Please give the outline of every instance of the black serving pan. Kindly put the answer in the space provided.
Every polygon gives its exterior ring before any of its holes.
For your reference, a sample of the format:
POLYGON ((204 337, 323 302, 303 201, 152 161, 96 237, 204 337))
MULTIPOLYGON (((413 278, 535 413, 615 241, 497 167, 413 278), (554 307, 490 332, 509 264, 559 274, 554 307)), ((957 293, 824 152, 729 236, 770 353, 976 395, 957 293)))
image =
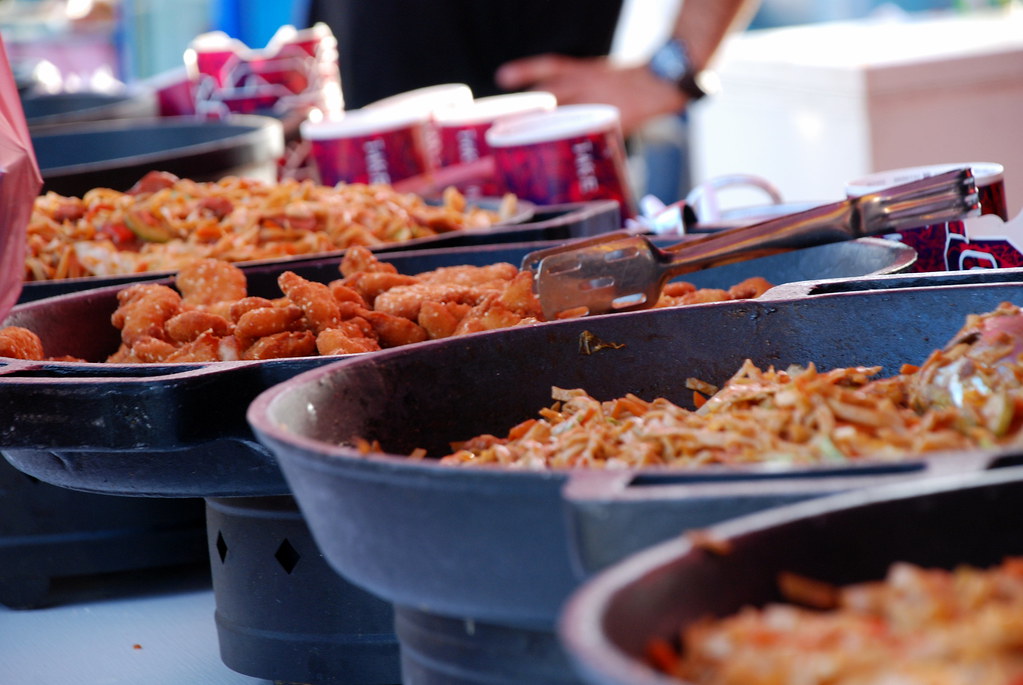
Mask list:
POLYGON ((158 104, 154 94, 146 92, 127 92, 111 93, 85 92, 38 93, 22 95, 21 102, 27 124, 32 129, 42 126, 104 120, 144 118, 150 118, 158 115, 158 104))
POLYGON ((157 117, 77 122, 33 127, 30 133, 43 183, 42 192, 52 191, 66 196, 80 196, 97 186, 126 191, 148 172, 158 170, 199 181, 214 181, 228 175, 250 176, 269 181, 276 180, 278 158, 284 153, 284 135, 281 123, 272 117, 239 114, 219 121, 192 117, 157 117))
MULTIPOLYGON (((324 555, 343 577, 396 604, 402 645, 401 617, 429 615, 532 630, 552 629, 559 605, 586 574, 639 548, 695 528, 758 510, 851 489, 954 472, 971 473, 1012 458, 1012 454, 966 453, 900 463, 823 466, 788 470, 760 467, 679 472, 652 470, 530 472, 506 468, 453 468, 400 456, 422 447, 432 455, 447 452, 450 442, 483 433, 501 433, 550 404, 550 387, 584 388, 600 399, 631 392, 645 398, 664 397, 691 407, 688 376, 720 385, 748 358, 761 365, 816 362, 821 368, 878 364, 894 374, 903 363, 919 363, 960 329, 967 314, 992 310, 1003 301, 1023 302, 1023 287, 1018 282, 956 286, 954 274, 935 274, 921 287, 881 291, 848 292, 778 300, 772 298, 592 317, 441 341, 354 358, 306 372, 258 396, 247 415, 260 441, 272 449, 324 555), (350 445, 355 437, 380 441, 385 454, 362 455, 350 445), (580 343, 583 338, 614 344, 589 354, 580 343)), ((1021 270, 1002 272, 1007 279, 1021 279, 1021 270)))
MULTIPOLYGON (((120 495, 224 497, 286 494, 288 489, 271 454, 256 442, 243 416, 248 404, 259 392, 298 373, 334 360, 315 357, 259 362, 228 362, 211 364, 113 365, 94 363, 0 361, 0 414, 12 417, 0 427, 0 447, 14 466, 44 481, 78 490, 120 495)), ((103 359, 118 347, 118 333, 108 322, 122 284, 17 305, 2 325, 21 325, 40 334, 48 354, 77 356, 95 362, 103 359)), ((692 274, 690 280, 709 287, 727 286, 750 275, 762 275, 779 283, 794 279, 885 272, 909 266, 913 253, 897 243, 872 239, 831 244, 692 274)), ((415 273, 447 265, 519 262, 525 254, 545 244, 528 243, 386 253, 380 256, 405 273, 415 273)), ((250 293, 278 296, 277 275, 288 267, 307 278, 324 282, 338 277, 338 259, 324 259, 289 265, 267 265, 246 270, 250 293)))
POLYGON ((654 637, 674 641, 681 628, 703 617, 730 615, 745 606, 758 606, 782 600, 775 583, 779 572, 791 572, 839 585, 882 579, 892 563, 902 561, 930 567, 951 569, 963 563, 986 567, 1000 563, 1005 557, 1023 555, 1023 540, 1018 523, 1023 513, 1023 468, 1017 466, 984 473, 967 474, 863 490, 805 502, 740 518, 708 528, 707 534, 729 546, 727 554, 714 554, 679 536, 633 555, 592 578, 570 597, 559 620, 559 635, 581 680, 590 685, 665 685, 679 682, 649 668, 642 659, 643 649, 654 637))
MULTIPOLYGON (((392 252, 546 241, 558 241, 593 236, 620 228, 620 210, 617 201, 609 200, 537 207, 524 202, 521 211, 505 223, 482 229, 463 229, 430 237, 372 247, 375 252, 392 252)), ((26 282, 23 286, 20 301, 25 302, 94 288, 167 278, 171 272, 146 272, 137 274, 26 282)), ((261 267, 296 268, 304 263, 340 258, 345 251, 339 251, 299 257, 236 263, 245 270, 261 267)), ((915 259, 915 251, 890 258, 888 265, 891 270, 902 270, 901 259, 915 259)))

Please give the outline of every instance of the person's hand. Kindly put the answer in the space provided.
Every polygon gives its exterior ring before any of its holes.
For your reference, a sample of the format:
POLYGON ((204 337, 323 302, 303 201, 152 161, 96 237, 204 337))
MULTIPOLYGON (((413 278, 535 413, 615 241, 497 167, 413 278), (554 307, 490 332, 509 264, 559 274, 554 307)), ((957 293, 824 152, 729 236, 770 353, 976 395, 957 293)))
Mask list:
POLYGON ((500 67, 495 76, 498 86, 510 91, 526 89, 549 91, 555 95, 559 104, 600 103, 615 105, 620 111, 623 133, 628 136, 650 119, 657 116, 681 111, 686 105, 686 97, 674 86, 659 79, 642 66, 624 67, 615 65, 605 57, 578 59, 552 53, 508 62, 500 67))

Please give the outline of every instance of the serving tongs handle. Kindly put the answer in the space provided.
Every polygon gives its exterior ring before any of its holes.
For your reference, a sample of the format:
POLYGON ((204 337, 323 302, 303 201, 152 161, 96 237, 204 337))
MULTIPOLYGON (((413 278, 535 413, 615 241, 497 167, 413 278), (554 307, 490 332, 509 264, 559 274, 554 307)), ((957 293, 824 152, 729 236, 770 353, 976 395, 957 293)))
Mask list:
POLYGON ((704 240, 682 242, 661 250, 667 278, 729 262, 748 259, 779 251, 887 233, 906 228, 917 227, 970 215, 980 209, 974 176, 969 168, 963 168, 849 199, 823 205, 748 226, 722 231, 704 240))
POLYGON ((629 310, 655 306, 664 284, 673 276, 788 250, 880 234, 970 216, 980 210, 976 185, 971 169, 965 168, 851 199, 835 202, 748 226, 726 230, 659 249, 648 237, 628 232, 619 232, 526 255, 522 266, 535 272, 535 288, 546 319, 629 310))

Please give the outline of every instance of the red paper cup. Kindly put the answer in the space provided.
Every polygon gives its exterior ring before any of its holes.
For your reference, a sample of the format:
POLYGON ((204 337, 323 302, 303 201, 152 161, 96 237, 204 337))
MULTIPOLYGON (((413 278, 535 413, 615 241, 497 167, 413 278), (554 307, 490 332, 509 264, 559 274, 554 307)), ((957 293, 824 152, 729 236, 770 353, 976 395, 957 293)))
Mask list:
POLYGON ((426 149, 425 130, 429 119, 421 113, 404 111, 401 107, 352 110, 339 119, 319 122, 305 121, 300 126, 301 137, 310 143, 312 157, 321 183, 325 185, 335 185, 339 183, 391 183, 427 172, 430 167, 426 149))
POLYGON ((632 196, 627 175, 625 144, 617 108, 600 104, 563 105, 551 111, 513 116, 496 122, 486 133, 486 142, 491 148, 498 174, 507 189, 522 198, 541 205, 613 199, 619 202, 624 216, 634 216, 632 196))
POLYGON ((913 167, 880 172, 848 183, 846 187, 847 197, 857 197, 886 188, 937 175, 969 166, 974 175, 982 214, 995 214, 1008 221, 1008 210, 1005 193, 1003 164, 989 162, 932 165, 913 167))
POLYGON ((442 109, 469 106, 473 101, 473 95, 470 86, 459 83, 448 83, 414 89, 390 96, 367 105, 362 109, 400 108, 404 111, 417 113, 429 120, 424 129, 425 142, 430 168, 434 169, 440 165, 440 140, 432 118, 435 112, 442 109))
POLYGON ((184 55, 186 69, 192 82, 197 111, 202 114, 225 115, 229 113, 267 113, 282 115, 298 112, 303 113, 314 107, 331 114, 341 111, 343 100, 341 93, 336 40, 327 24, 318 23, 301 31, 290 25, 281 26, 263 49, 254 49, 220 31, 207 32, 193 39, 184 55))
POLYGON ((447 83, 415 89, 390 96, 366 105, 363 109, 399 106, 408 111, 417 110, 427 114, 431 114, 438 109, 451 106, 462 106, 473 103, 473 94, 469 86, 461 83, 447 83))
POLYGON ((156 74, 140 82, 140 86, 155 93, 157 102, 157 108, 160 116, 190 116, 196 113, 194 94, 194 84, 187 71, 186 67, 183 66, 156 74))
MULTIPOLYGON (((1023 266, 1023 255, 1009 241, 997 239, 970 239, 961 220, 903 230, 885 237, 903 242, 914 248, 918 255, 914 270, 921 272, 1023 266)), ((996 215, 1008 221, 1008 209, 1005 193, 1003 165, 989 162, 975 162, 919 166, 880 172, 849 182, 846 187, 847 197, 857 197, 889 187, 906 183, 968 166, 974 174, 981 213, 996 215)))
MULTIPOLYGON (((535 91, 499 95, 481 98, 467 104, 451 105, 436 110, 433 114, 434 125, 439 141, 438 166, 444 167, 470 163, 491 155, 491 150, 484 136, 495 122, 510 116, 554 110, 557 105, 556 97, 551 93, 535 91)), ((469 198, 501 195, 506 190, 496 174, 494 177, 456 185, 469 198)))

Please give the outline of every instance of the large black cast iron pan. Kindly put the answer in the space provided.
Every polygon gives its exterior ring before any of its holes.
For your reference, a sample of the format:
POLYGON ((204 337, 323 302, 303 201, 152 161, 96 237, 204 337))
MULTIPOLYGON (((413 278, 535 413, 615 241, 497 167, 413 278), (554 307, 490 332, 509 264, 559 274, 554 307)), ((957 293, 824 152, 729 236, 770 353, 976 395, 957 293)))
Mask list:
POLYGON ((1019 521, 1023 511, 1023 468, 1015 467, 984 473, 968 474, 857 491, 755 514, 712 527, 706 533, 730 547, 728 554, 713 554, 677 537, 631 556, 594 577, 571 596, 559 621, 559 635, 581 680, 591 685, 664 685, 678 682, 654 671, 642 661, 643 648, 654 638, 674 639, 682 628, 706 616, 725 616, 744 607, 782 601, 775 582, 780 572, 792 572, 838 585, 882 579, 893 562, 905 561, 925 566, 950 569, 962 563, 985 567, 1000 563, 1005 557, 1023 554, 1019 521))
MULTIPOLYGON (((271 454, 254 439, 243 415, 249 403, 261 391, 300 372, 333 360, 317 358, 194 365, 120 365, 2 361, 0 368, 0 410, 13 418, 0 427, 0 447, 15 466, 45 481, 78 490, 140 496, 227 496, 283 494, 289 492, 271 454)), ((22 304, 14 309, 3 325, 22 325, 38 333, 50 355, 68 354, 98 362, 117 348, 118 334, 109 323, 120 285, 22 304)), ((702 284, 728 286, 750 275, 762 275, 778 283, 804 278, 886 272, 910 264, 913 256, 895 242, 868 240, 831 244, 706 271, 690 278, 702 284)), ((416 273, 441 266, 516 262, 541 244, 529 243, 388 253, 384 258, 404 273, 416 273)), ((287 267, 312 280, 326 281, 339 277, 336 258, 293 265, 269 265, 247 270, 250 293, 276 297, 276 276, 287 267)))
POLYGON ((21 97, 21 102, 27 124, 32 128, 60 124, 79 123, 89 121, 142 118, 150 118, 158 115, 158 104, 155 95, 141 92, 135 93, 128 92, 114 93, 91 92, 30 93, 21 97))
POLYGON ((42 192, 53 191, 63 195, 79 196, 98 186, 126 191, 149 171, 158 170, 199 181, 217 180, 226 175, 250 176, 269 181, 276 180, 277 160, 284 152, 284 137, 281 123, 272 117, 240 115, 223 120, 208 120, 192 117, 153 117, 59 124, 33 128, 31 132, 32 143, 44 182, 42 192))
POLYGON ((893 480, 916 479, 948 469, 966 472, 985 468, 1000 455, 973 453, 901 463, 793 469, 709 469, 701 472, 609 471, 530 472, 506 468, 454 468, 402 457, 419 447, 435 455, 449 451, 449 442, 484 433, 500 434, 551 403, 551 387, 584 388, 600 399, 633 393, 645 398, 664 397, 689 406, 685 378, 696 377, 720 385, 749 357, 760 366, 815 363, 822 367, 880 365, 893 374, 905 363, 918 363, 952 337, 970 313, 990 311, 1003 301, 1023 302, 1020 284, 988 284, 829 294, 790 300, 766 299, 579 319, 392 350, 315 369, 261 394, 247 414, 259 439, 272 449, 326 557, 344 577, 395 603, 442 615, 524 626, 551 625, 559 605, 586 571, 687 528, 810 497, 893 480), (356 438, 379 440, 386 454, 363 456, 352 446, 356 438), (579 340, 583 337, 616 344, 587 355, 579 340))

